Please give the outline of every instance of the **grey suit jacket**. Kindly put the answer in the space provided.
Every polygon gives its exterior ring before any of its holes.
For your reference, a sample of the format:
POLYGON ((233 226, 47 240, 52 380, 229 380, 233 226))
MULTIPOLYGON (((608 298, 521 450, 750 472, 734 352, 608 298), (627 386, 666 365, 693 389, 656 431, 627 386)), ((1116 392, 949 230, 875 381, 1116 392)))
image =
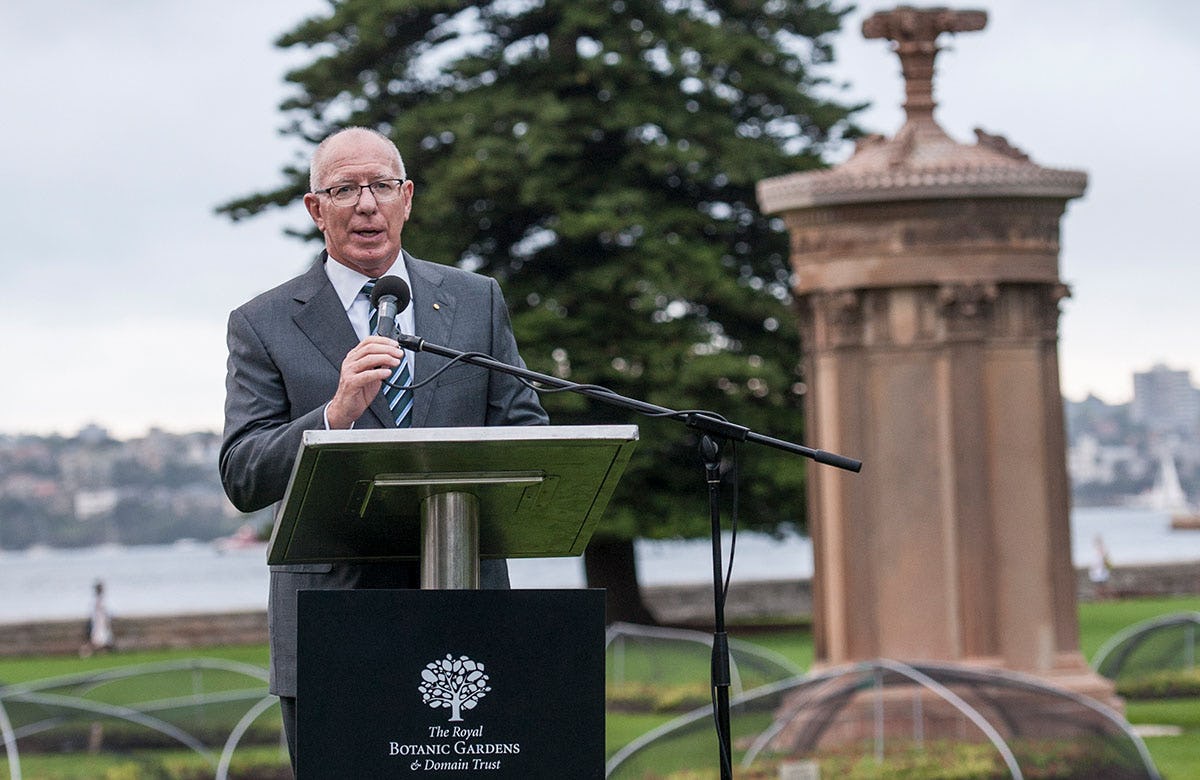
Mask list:
MULTIPOLYGON (((283 497, 304 430, 324 429, 323 408, 336 391, 341 363, 358 339, 324 270, 325 253, 305 273, 257 297, 232 312, 229 318, 225 422, 220 458, 221 480, 233 504, 243 511, 253 511, 276 503, 283 497)), ((503 362, 522 366, 501 292, 494 279, 423 261, 402 253, 412 285, 416 336, 460 350, 483 352, 503 362)), ((414 391, 412 425, 427 427, 546 424, 547 418, 534 392, 511 377, 466 365, 456 365, 438 377, 437 382, 414 391)), ((268 615, 271 650, 271 691, 279 695, 295 696, 296 624, 296 591, 313 588, 412 587, 417 585, 417 564, 308 564, 272 568, 268 615)), ((357 428, 390 427, 394 424, 380 395, 356 423, 357 428)), ((504 561, 483 561, 480 578, 484 587, 508 587, 507 569, 504 561)), ((425 353, 414 355, 416 380, 431 376, 448 359, 425 353)))

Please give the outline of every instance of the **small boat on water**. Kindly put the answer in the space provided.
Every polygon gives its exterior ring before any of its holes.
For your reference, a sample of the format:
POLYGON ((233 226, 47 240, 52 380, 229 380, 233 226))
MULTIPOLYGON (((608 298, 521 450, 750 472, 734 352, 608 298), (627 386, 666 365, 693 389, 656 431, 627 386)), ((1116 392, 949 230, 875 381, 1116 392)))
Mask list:
POLYGON ((1172 530, 1191 530, 1200 531, 1200 513, 1180 513, 1172 515, 1170 523, 1172 530))
POLYGON ((1142 500, 1147 506, 1168 512, 1170 517, 1170 526, 1172 530, 1200 530, 1200 511, 1189 500, 1181 485, 1173 456, 1165 450, 1160 453, 1160 469, 1154 487, 1142 496, 1142 500))

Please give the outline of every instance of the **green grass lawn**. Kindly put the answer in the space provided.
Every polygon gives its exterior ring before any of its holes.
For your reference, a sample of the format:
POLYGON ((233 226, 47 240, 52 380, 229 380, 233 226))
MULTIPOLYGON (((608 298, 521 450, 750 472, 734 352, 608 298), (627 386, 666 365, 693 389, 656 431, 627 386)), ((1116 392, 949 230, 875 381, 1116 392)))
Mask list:
MULTIPOLYGON (((1125 716, 1131 724, 1180 726, 1184 730, 1180 736, 1160 737, 1147 737, 1143 740, 1164 780, 1187 780, 1200 777, 1200 702, 1194 699, 1178 700, 1132 701, 1126 703, 1125 716)), ((1158 616, 1187 611, 1200 611, 1200 597, 1177 597, 1173 598, 1133 599, 1085 603, 1080 605, 1080 644, 1082 652, 1089 661, 1109 638, 1128 627, 1158 616)))
POLYGON ((1079 606, 1080 624, 1080 648, 1090 663, 1097 650, 1113 635, 1128 627, 1148 619, 1177 612, 1200 611, 1200 597, 1186 597, 1129 599, 1083 603, 1079 606))
MULTIPOLYGON (((12 684, 122 666, 197 657, 213 657, 266 667, 269 656, 266 645, 182 650, 114 653, 83 659, 72 656, 0 658, 0 683, 12 684)), ((1200 777, 1200 704, 1195 700, 1131 701, 1126 709, 1129 722, 1179 726, 1185 730, 1180 737, 1150 737, 1144 741, 1166 780, 1200 777)), ((1080 608, 1080 647, 1089 661, 1099 647, 1116 632, 1146 619, 1181 611, 1200 611, 1200 597, 1161 599, 1136 599, 1083 604, 1080 608)), ((82 780, 95 777, 130 778, 154 777, 137 767, 163 758, 167 751, 157 751, 154 755, 84 754, 22 756, 24 777, 48 780, 82 780)), ((730 637, 775 651, 802 668, 810 667, 813 656, 811 632, 803 628, 740 631, 733 626, 730 637)), ((630 741, 675 717, 676 713, 610 712, 607 719, 606 748, 610 756, 630 741)), ((701 687, 707 686, 707 656, 700 653, 701 663, 675 664, 671 670, 672 686, 692 676, 701 687)), ((170 751, 170 761, 177 767, 191 766, 202 778, 206 764, 197 756, 181 751, 170 751)), ((255 762, 280 763, 278 748, 246 748, 255 762)), ((625 669, 631 675, 640 668, 643 661, 637 660, 625 669)), ((8 775, 7 761, 0 757, 0 778, 8 775)), ((139 695, 132 691, 127 694, 132 701, 139 695)))
POLYGON ((1157 767, 1166 780, 1184 780, 1190 778, 1200 778, 1200 703, 1195 699, 1166 699, 1166 700, 1132 701, 1126 703, 1126 718, 1134 724, 1171 725, 1182 727, 1183 733, 1178 736, 1147 736, 1143 740, 1157 767))
POLYGON ((84 658, 67 655, 0 658, 0 684, 10 684, 57 677, 141 664, 201 657, 216 658, 254 665, 267 669, 269 655, 267 645, 255 645, 106 653, 84 658))

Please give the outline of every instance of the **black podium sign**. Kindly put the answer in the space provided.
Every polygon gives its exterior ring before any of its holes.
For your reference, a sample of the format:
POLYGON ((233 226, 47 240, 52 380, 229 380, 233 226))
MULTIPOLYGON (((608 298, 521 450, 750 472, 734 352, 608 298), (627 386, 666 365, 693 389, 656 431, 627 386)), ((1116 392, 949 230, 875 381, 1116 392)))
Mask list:
POLYGON ((603 778, 604 767, 604 596, 602 590, 433 591, 429 590, 316 590, 299 592, 298 723, 298 780, 334 778, 603 778))

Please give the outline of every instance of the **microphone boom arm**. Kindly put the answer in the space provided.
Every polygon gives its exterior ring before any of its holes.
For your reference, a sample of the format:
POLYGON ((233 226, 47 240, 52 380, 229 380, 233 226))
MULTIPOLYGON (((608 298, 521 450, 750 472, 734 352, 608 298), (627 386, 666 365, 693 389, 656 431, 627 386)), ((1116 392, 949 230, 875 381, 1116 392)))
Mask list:
POLYGON ((863 464, 860 460, 756 433, 747 427, 730 422, 705 412, 692 411, 682 412, 624 396, 607 389, 579 384, 505 363, 489 357, 468 353, 431 343, 420 337, 398 333, 395 337, 401 347, 417 352, 426 352, 514 376, 527 381, 574 392, 607 404, 649 416, 668 417, 682 421, 689 427, 717 437, 738 441, 748 441, 806 457, 816 462, 853 472, 859 472, 863 464))

